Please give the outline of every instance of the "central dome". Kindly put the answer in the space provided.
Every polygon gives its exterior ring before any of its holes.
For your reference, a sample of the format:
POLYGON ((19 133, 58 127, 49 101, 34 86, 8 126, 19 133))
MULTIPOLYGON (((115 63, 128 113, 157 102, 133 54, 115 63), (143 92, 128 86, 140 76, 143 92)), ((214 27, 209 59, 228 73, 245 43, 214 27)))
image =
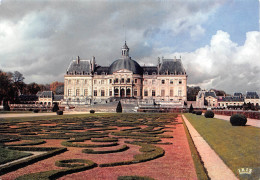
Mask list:
POLYGON ((115 61, 110 65, 109 70, 109 74, 112 74, 117 71, 122 69, 126 69, 133 72, 133 74, 143 74, 143 70, 137 62, 128 57, 129 58, 125 58, 119 59, 115 61))
POLYGON ((122 69, 126 69, 133 72, 133 74, 143 74, 143 70, 137 62, 133 60, 129 57, 129 49, 126 43, 126 41, 122 48, 122 58, 119 59, 115 61, 110 65, 108 73, 111 74, 112 74, 117 71, 122 69))

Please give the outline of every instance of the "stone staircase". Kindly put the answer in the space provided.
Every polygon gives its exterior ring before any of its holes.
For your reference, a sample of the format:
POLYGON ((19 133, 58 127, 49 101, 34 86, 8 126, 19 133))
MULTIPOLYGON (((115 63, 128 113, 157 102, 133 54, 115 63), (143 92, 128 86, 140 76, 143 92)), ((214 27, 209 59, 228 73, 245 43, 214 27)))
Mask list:
MULTIPOLYGON (((74 109, 70 109, 70 111, 85 112, 89 112, 91 110, 95 110, 95 112, 116 112, 116 108, 118 103, 118 101, 114 101, 116 102, 111 102, 104 104, 85 105, 81 105, 75 106, 75 108, 74 109)), ((135 104, 126 104, 122 103, 121 105, 122 105, 123 112, 137 112, 137 105, 135 104)))

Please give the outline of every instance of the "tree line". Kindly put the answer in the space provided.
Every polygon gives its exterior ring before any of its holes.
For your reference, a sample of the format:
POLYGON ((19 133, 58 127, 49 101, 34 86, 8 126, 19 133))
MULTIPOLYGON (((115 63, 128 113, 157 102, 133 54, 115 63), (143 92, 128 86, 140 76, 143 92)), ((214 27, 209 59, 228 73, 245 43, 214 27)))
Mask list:
POLYGON ((0 103, 3 101, 13 103, 19 103, 19 99, 18 97, 23 94, 24 95, 36 95, 38 91, 53 91, 55 95, 56 94, 63 94, 63 90, 64 86, 63 82, 57 82, 57 81, 50 84, 38 84, 34 82, 27 84, 24 82, 24 78, 23 74, 18 71, 12 72, 5 72, 1 70, 0 71, 0 103))

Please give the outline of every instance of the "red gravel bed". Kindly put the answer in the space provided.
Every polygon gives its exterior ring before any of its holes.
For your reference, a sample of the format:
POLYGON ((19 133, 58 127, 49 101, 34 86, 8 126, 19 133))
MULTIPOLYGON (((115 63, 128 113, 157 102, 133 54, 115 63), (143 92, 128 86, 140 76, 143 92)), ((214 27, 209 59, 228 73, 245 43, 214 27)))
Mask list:
MULTIPOLYGON (((162 135, 170 135, 175 138, 161 138, 162 142, 169 142, 173 144, 169 145, 164 145, 156 144, 154 145, 165 149, 165 156, 146 162, 129 165, 110 167, 98 167, 88 170, 67 175, 58 179, 65 180, 71 179, 75 180, 80 179, 93 179, 112 180, 116 180, 118 176, 129 176, 133 175, 142 176, 148 176, 160 180, 189 179, 197 179, 196 173, 190 151, 181 116, 177 116, 177 121, 181 124, 175 124, 169 125, 163 130, 170 130, 173 132, 166 132, 162 135)), ((1 180, 12 180, 22 175, 32 173, 53 170, 63 169, 63 168, 55 166, 55 162, 59 160, 70 159, 87 159, 99 164, 133 160, 133 156, 141 153, 139 150, 141 146, 130 144, 125 144, 130 147, 128 150, 121 152, 106 154, 92 154, 82 153, 83 148, 71 147, 67 147, 68 151, 41 161, 32 164, 1 176, 0 177, 1 180)), ((33 147, 65 147, 60 144, 65 139, 47 139, 45 144, 36 145, 33 147)), ((118 146, 98 148, 89 148, 98 151, 104 151, 117 149, 126 143, 123 141, 133 141, 130 139, 119 138, 118 146)), ((83 142, 75 142, 73 143, 92 144, 106 144, 106 142, 91 142, 89 139, 83 142)), ((116 131, 133 128, 134 127, 117 127, 116 131)), ((55 124, 43 124, 47 126, 51 126, 55 124)), ((142 125, 141 128, 144 128, 148 126, 142 125)), ((109 144, 112 142, 107 142, 109 144)))

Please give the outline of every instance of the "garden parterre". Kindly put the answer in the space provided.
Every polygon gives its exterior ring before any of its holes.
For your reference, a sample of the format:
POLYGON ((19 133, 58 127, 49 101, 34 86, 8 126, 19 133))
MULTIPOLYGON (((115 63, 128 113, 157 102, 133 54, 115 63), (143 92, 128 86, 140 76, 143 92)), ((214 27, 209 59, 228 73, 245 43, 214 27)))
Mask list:
MULTIPOLYGON (((70 177, 82 176, 79 172, 90 175, 90 170, 92 179, 98 178, 94 176, 100 171, 107 172, 108 168, 113 168, 109 175, 101 176, 106 179, 115 179, 120 176, 140 175, 145 177, 151 175, 151 178, 171 179, 174 177, 183 177, 185 168, 191 169, 188 173, 189 177, 194 176, 196 179, 196 172, 195 172, 181 118, 174 114, 94 114, 70 118, 68 117, 60 118, 25 121, 2 121, 0 128, 0 132, 1 136, 0 141, 2 147, 12 149, 23 151, 47 151, 38 158, 31 158, 29 162, 15 165, 9 164, 6 169, 0 169, 2 179, 48 179, 71 176, 70 177), (181 154, 174 153, 175 139, 174 134, 176 132, 181 131, 183 137, 180 143, 175 146, 185 151, 181 154), (157 175, 152 172, 144 172, 139 166, 145 166, 147 170, 157 167, 166 167, 157 175), (136 174, 131 174, 132 171, 119 170, 122 166, 135 169, 136 174), (165 159, 171 159, 176 157, 179 162, 172 162, 175 166, 165 159), (184 167, 177 170, 171 169, 180 165, 184 165, 184 167), (186 162, 181 162, 179 158, 185 158, 186 162), (66 162, 64 166, 59 166, 60 162, 66 162), (162 165, 163 161, 169 165, 162 165), (180 146, 184 144, 185 148, 180 146)), ((176 152, 180 152, 177 148, 176 152)))

